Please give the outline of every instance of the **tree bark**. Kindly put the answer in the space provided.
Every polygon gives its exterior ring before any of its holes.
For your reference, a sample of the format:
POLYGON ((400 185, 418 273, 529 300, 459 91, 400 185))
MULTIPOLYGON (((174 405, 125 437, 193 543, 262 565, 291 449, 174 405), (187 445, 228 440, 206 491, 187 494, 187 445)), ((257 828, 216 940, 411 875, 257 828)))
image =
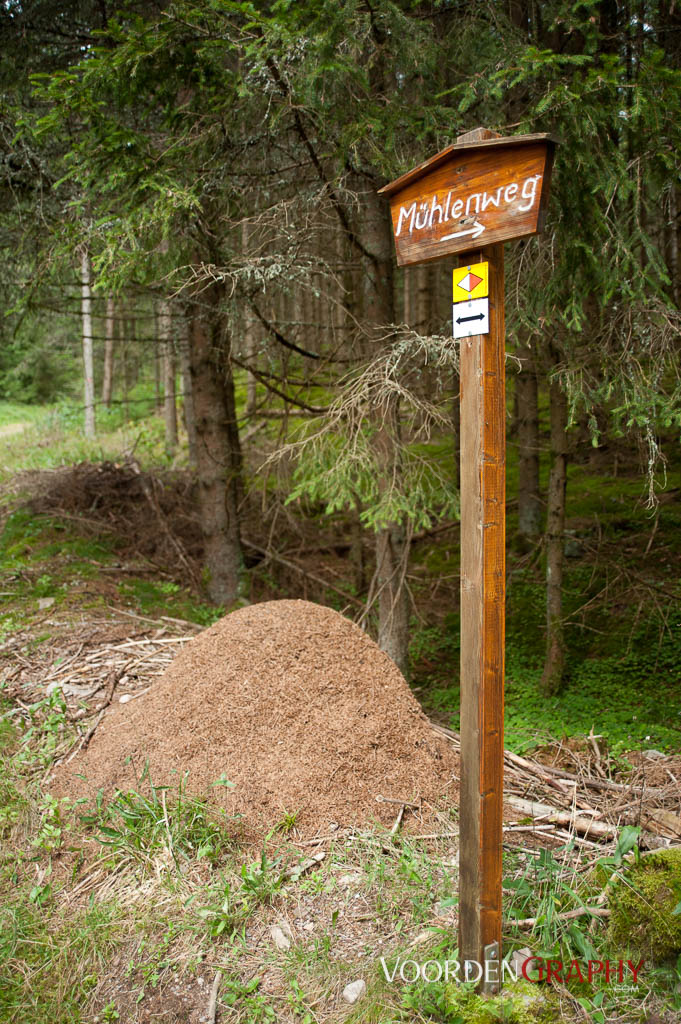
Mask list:
POLYGON ((123 322, 122 329, 122 338, 121 353, 123 396, 124 413, 126 422, 130 422, 130 412, 129 397, 131 386, 130 363, 130 351, 134 346, 136 339, 136 322, 134 316, 134 312, 123 322))
POLYGON ((415 281, 414 307, 413 320, 408 325, 417 332, 423 335, 430 334, 432 307, 432 278, 431 267, 420 263, 413 268, 415 281))
MULTIPOLYGON (((243 304, 242 326, 243 336, 243 349, 247 364, 255 366, 257 356, 256 323, 254 315, 249 304, 247 300, 243 304)), ((246 415, 251 416, 255 413, 257 400, 257 380, 253 374, 247 371, 247 386, 246 415)), ((248 224, 243 222, 241 235, 243 256, 248 259, 250 253, 250 236, 248 224)))
POLYGON ((115 313, 115 303, 113 297, 109 296, 107 300, 105 328, 105 344, 103 368, 102 401, 107 408, 111 406, 113 390, 114 346, 115 328, 116 324, 115 313))
POLYGON ((170 453, 176 451, 178 440, 177 413, 176 405, 175 362, 172 328, 172 316, 170 304, 166 299, 161 299, 159 303, 157 320, 163 382, 163 396, 165 443, 166 451, 170 453))
POLYGON ((188 443, 190 465, 196 469, 197 463, 197 446, 196 427, 190 357, 191 341, 191 321, 188 316, 184 321, 184 330, 182 334, 180 345, 180 362, 182 382, 183 398, 182 407, 188 443))
POLYGON ((568 453, 567 438, 567 399, 558 382, 554 380, 550 383, 551 465, 549 481, 546 538, 547 557, 546 586, 547 617, 546 654, 542 680, 542 688, 546 694, 555 694, 559 690, 563 680, 565 661, 564 629, 562 615, 562 589, 564 558, 564 533, 568 453))
MULTIPOLYGON (((409 674, 409 612, 408 595, 405 582, 408 560, 409 546, 404 523, 393 522, 377 530, 376 537, 376 580, 378 591, 379 622, 378 639, 379 647, 390 656, 406 678, 409 674)), ((395 441, 391 433, 399 416, 397 403, 393 402, 389 412, 392 422, 377 440, 377 445, 381 462, 381 488, 385 487, 388 479, 387 468, 391 464, 395 471, 395 441)))
POLYGON ((243 564, 240 539, 238 512, 240 488, 241 461, 230 358, 230 345, 225 318, 220 309, 224 286, 215 284, 201 292, 201 303, 191 306, 191 335, 190 364, 196 426, 196 451, 200 516, 205 548, 206 587, 210 599, 217 604, 229 605, 239 597, 243 564))
POLYGON ((83 248, 81 256, 81 294, 82 336, 84 375, 84 401, 85 419, 84 428, 86 437, 95 438, 95 409, 94 374, 91 296, 91 269, 88 249, 83 248))
POLYGON ((161 381, 162 377, 162 365, 161 350, 159 338, 158 309, 157 311, 156 320, 156 334, 154 340, 154 408, 156 414, 160 414, 163 406, 161 381))
MULTIPOLYGON (((409 618, 408 594, 405 583, 409 546, 405 522, 400 520, 383 524, 376 532, 376 581, 379 615, 378 644, 393 660, 404 675, 408 676, 409 618)), ((378 341, 395 319, 395 300, 392 251, 392 233, 386 209, 377 197, 370 194, 364 216, 365 245, 372 258, 366 258, 363 276, 363 317, 368 333, 368 351, 374 348, 373 336, 378 341)), ((400 458, 399 403, 392 397, 372 414, 376 431, 375 442, 378 464, 378 491, 384 496, 390 488, 400 485, 400 458)))
POLYGON ((527 363, 515 377, 515 397, 518 452, 518 532, 521 542, 534 543, 541 533, 542 505, 539 480, 539 430, 538 407, 538 384, 536 371, 534 366, 527 363))

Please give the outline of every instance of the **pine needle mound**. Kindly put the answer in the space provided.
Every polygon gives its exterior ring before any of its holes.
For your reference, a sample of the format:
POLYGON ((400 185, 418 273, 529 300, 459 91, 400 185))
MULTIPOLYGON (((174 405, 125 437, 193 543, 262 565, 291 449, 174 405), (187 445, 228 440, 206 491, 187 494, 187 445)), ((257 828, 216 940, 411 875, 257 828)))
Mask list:
POLYGON ((152 784, 176 788, 186 775, 186 790, 241 816, 247 833, 261 834, 292 813, 299 833, 312 835, 335 823, 342 827, 363 825, 375 819, 387 824, 395 820, 399 801, 456 802, 457 754, 434 734, 397 667, 359 627, 331 609, 298 599, 255 604, 232 612, 189 642, 147 694, 126 704, 113 703, 85 751, 57 773, 53 789, 72 798, 137 788, 146 763, 152 784), (234 784, 233 788, 214 784, 222 778, 234 784))

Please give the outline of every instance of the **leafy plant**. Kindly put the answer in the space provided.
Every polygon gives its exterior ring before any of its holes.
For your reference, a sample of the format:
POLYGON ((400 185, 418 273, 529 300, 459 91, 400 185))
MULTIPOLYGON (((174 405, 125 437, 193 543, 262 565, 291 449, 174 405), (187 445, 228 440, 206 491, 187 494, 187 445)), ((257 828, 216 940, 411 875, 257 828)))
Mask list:
POLYGON ((111 851, 114 858, 131 858, 147 865, 153 855, 162 852, 170 854, 179 870, 181 860, 187 861, 191 858, 204 859, 213 864, 224 858, 233 841, 224 824, 217 822, 204 801, 187 795, 185 779, 180 782, 177 793, 170 802, 166 800, 167 787, 149 786, 149 796, 134 791, 126 792, 118 791, 110 802, 105 804, 100 793, 94 811, 82 814, 81 819, 84 824, 96 830, 96 841, 111 851))
POLYGON ((249 1024, 270 1024, 277 1021, 277 1013, 265 996, 259 993, 260 978, 254 978, 244 983, 237 980, 227 979, 222 983, 220 1000, 228 1007, 242 1011, 249 1024))

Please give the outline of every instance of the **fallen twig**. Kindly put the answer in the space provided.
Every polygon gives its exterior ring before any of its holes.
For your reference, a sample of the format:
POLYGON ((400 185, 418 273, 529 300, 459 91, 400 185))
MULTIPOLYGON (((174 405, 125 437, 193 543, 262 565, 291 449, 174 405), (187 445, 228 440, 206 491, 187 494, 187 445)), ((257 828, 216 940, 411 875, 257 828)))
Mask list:
POLYGON ((66 765, 70 763, 80 751, 86 749, 97 728, 105 714, 106 708, 105 708, 100 711, 96 720, 89 730, 82 738, 75 750, 70 754, 64 763, 66 765))
POLYGON ((395 798, 385 797, 378 793, 375 798, 377 802, 386 803, 391 803, 401 805, 402 807, 406 807, 420 809, 421 807, 421 801, 414 802, 400 798, 395 798))
POLYGON ((581 1015, 586 1024, 592 1024, 593 1018, 575 996, 564 986, 560 984, 553 979, 552 982, 553 986, 581 1015))
POLYGON ((396 834, 399 828, 402 821, 406 805, 402 804, 399 809, 395 822, 391 828, 390 833, 393 837, 396 834))
POLYGON ((166 803, 165 789, 161 789, 161 799, 164 821, 168 843, 168 849, 179 871, 179 865, 175 854, 169 822, 166 803))
POLYGON ((294 571, 307 577, 313 581, 333 591, 355 606, 364 609, 364 603, 340 588, 335 586, 327 580, 323 579, 302 566, 288 560, 277 554, 270 549, 265 549, 242 538, 242 545, 246 546, 294 571))
MULTIPOLYGON (((611 912, 609 908, 584 906, 573 910, 557 914, 553 916, 553 920, 569 920, 583 916, 588 914, 597 917, 605 917, 609 916, 611 912)), ((505 923, 514 927, 531 927, 540 922, 541 917, 535 917, 518 920, 510 920, 505 923)))
POLYGON ((129 465, 133 473, 138 476, 143 493, 149 505, 156 517, 158 524, 175 551, 180 561, 184 566, 193 584, 197 590, 201 591, 201 580, 194 566, 190 561, 183 546, 173 533, 161 508, 152 484, 150 485, 136 459, 129 459, 129 465))
POLYGON ((325 851, 319 851, 307 859, 285 870, 282 876, 282 880, 296 880, 304 873, 321 862, 326 856, 325 851))
POLYGON ((218 994, 222 976, 222 971, 217 971, 211 990, 207 1013, 207 1020, 208 1024, 215 1024, 216 1020, 218 994))
POLYGON ((548 821, 560 825, 564 825, 585 835, 591 835, 614 840, 618 832, 617 827, 603 822, 576 815, 569 811, 562 811, 549 805, 512 796, 508 796, 506 801, 515 809, 533 818, 540 816, 548 821))

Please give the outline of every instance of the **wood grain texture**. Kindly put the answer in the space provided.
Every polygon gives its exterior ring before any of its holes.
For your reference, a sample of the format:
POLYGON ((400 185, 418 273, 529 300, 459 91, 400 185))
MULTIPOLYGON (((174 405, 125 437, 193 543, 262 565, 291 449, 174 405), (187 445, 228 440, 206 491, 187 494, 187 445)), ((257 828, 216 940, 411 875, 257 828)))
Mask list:
POLYGON ((447 157, 420 174, 406 175, 402 185, 389 196, 398 265, 427 262, 458 252, 467 252, 502 241, 529 236, 542 230, 548 198, 548 190, 555 143, 545 137, 525 137, 515 144, 513 139, 495 139, 450 147, 447 157))
POLYGON ((423 177, 443 163, 447 162, 451 154, 473 149, 490 148, 527 145, 543 140, 554 146, 561 143, 559 137, 551 133, 538 133, 505 137, 489 129, 481 127, 458 136, 456 143, 449 146, 381 188, 377 193, 390 197, 414 180, 423 177))
POLYGON ((504 282, 503 246, 496 244, 468 258, 490 261, 490 334, 462 339, 460 357, 461 391, 461 771, 460 833, 459 946, 461 959, 482 962, 484 946, 495 941, 501 943, 503 751, 505 605, 505 411, 504 282))

